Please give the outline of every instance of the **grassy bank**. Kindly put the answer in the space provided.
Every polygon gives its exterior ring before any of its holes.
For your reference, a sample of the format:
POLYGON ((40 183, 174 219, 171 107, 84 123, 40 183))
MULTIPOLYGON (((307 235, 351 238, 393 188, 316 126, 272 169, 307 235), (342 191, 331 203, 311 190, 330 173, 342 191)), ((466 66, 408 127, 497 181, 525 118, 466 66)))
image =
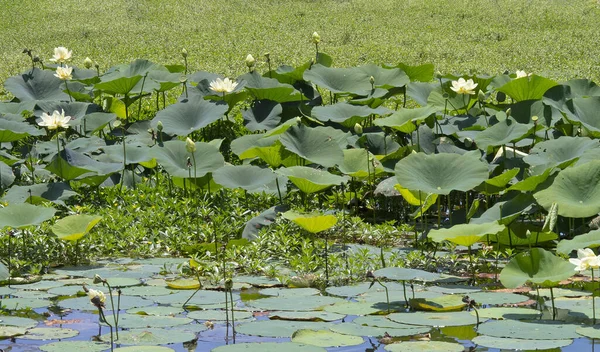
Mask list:
POLYGON ((335 59, 334 65, 338 67, 360 65, 364 63, 433 63, 441 72, 482 73, 494 74, 521 69, 561 80, 584 76, 598 82, 600 49, 596 42, 600 34, 600 3, 590 0, 569 2, 541 0, 522 1, 386 0, 375 2, 367 0, 314 0, 310 1, 242 0, 223 1, 155 0, 110 0, 99 2, 67 0, 58 3, 47 0, 34 1, 4 1, 0 19, 0 81, 21 72, 29 66, 28 58, 22 52, 23 48, 31 49, 45 61, 51 57, 54 46, 66 46, 74 51, 74 65, 81 66, 86 55, 98 63, 102 71, 116 64, 130 61, 136 58, 145 58, 164 64, 181 63, 181 48, 189 51, 189 62, 192 69, 236 75, 245 71, 243 59, 249 53, 260 59, 265 52, 270 52, 275 66, 283 63, 295 65, 308 59, 314 54, 310 36, 313 31, 320 32, 322 39, 321 48, 335 59))

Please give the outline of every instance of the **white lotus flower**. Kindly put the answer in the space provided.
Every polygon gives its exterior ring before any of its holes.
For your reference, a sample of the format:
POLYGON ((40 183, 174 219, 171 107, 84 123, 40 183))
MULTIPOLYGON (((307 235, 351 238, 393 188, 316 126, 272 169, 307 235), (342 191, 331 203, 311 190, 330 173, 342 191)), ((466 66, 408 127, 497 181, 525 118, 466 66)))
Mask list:
POLYGON ((531 73, 527 73, 523 70, 517 70, 516 73, 516 79, 517 79, 530 76, 533 74, 531 73))
POLYGON ((211 82, 209 86, 209 88, 215 92, 220 93, 229 93, 231 92, 237 87, 238 83, 233 81, 228 78, 223 79, 219 78, 217 78, 217 79, 211 82))
POLYGON ((460 94, 467 94, 474 95, 475 93, 474 89, 476 88, 478 84, 473 81, 472 79, 466 80, 460 77, 458 81, 452 81, 452 85, 451 89, 457 93, 460 94))
POLYGON ((56 110, 50 116, 46 113, 42 113, 41 117, 41 121, 37 122, 39 126, 46 127, 50 130, 61 128, 68 128, 69 126, 68 122, 71 120, 71 116, 65 116, 64 110, 60 111, 56 110))
POLYGON ((92 304, 93 305, 99 309, 104 308, 106 299, 105 294, 101 291, 95 290, 90 288, 87 292, 88 297, 89 297, 92 304))
POLYGON ((49 60, 53 62, 63 63, 71 59, 72 53, 72 51, 69 51, 67 48, 63 47, 58 47, 54 49, 54 53, 53 57, 49 60))
POLYGON ((583 271, 589 269, 598 269, 600 266, 600 258, 594 254, 593 250, 589 248, 579 249, 577 250, 578 258, 576 259, 572 258, 568 260, 573 264, 576 265, 575 271, 583 271))
POLYGON ((56 69, 56 73, 53 75, 55 76, 62 80, 71 80, 72 78, 72 72, 73 68, 68 66, 69 65, 65 65, 65 67, 57 67, 56 69))

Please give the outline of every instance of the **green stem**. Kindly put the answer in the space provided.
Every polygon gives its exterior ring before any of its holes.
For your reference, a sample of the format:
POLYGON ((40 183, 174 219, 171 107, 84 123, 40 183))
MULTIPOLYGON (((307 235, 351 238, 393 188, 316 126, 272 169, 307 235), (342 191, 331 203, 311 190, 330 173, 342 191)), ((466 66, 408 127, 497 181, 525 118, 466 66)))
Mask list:
POLYGON ((594 289, 594 270, 592 267, 591 271, 592 279, 592 301, 593 315, 592 319, 594 326, 596 323, 595 304, 594 289))

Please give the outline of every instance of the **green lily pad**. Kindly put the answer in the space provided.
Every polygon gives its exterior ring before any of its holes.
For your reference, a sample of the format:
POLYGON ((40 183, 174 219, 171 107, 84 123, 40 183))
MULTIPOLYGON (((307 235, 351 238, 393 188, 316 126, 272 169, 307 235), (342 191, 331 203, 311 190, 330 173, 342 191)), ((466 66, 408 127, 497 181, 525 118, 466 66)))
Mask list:
POLYGON ((40 308, 44 308, 52 305, 51 301, 46 299, 24 298, 9 298, 2 300, 2 304, 5 309, 12 310, 17 310, 29 308, 34 309, 40 308))
POLYGON ((292 342, 301 343, 323 347, 357 346, 363 343, 363 337, 348 335, 338 333, 328 330, 316 330, 302 329, 295 332, 292 336, 292 342))
POLYGON ((458 311, 463 309, 467 304, 462 301, 463 295, 444 295, 439 297, 427 299, 423 298, 419 298, 409 299, 409 303, 412 308, 416 310, 425 311, 434 311, 438 312, 453 311, 458 311))
POLYGON ((331 325, 330 323, 320 322, 290 321, 284 320, 262 320, 244 323, 237 326, 236 329, 237 333, 256 336, 288 338, 292 337, 293 333, 298 330, 303 329, 319 330, 328 329, 331 325))
POLYGON ((566 239, 561 240, 558 244, 556 249, 558 253, 569 254, 573 251, 577 249, 588 248, 595 248, 600 246, 600 229, 594 230, 587 233, 575 236, 572 240, 566 239))
POLYGON ((455 225, 450 228, 444 229, 435 229, 430 231, 428 235, 434 242, 438 242, 449 241, 462 246, 471 246, 489 235, 494 235, 503 230, 506 227, 495 222, 479 224, 463 224, 455 225))
POLYGON ((326 288, 326 292, 331 295, 343 297, 353 297, 366 292, 370 290, 371 284, 370 282, 364 282, 362 283, 353 285, 345 286, 338 286, 340 287, 331 286, 326 288))
MULTIPOLYGON (((213 176, 215 182, 229 189, 241 188, 251 193, 272 192, 277 192, 275 181, 277 176, 270 168, 263 168, 252 165, 226 165, 214 171, 213 176)), ((279 182, 285 184, 282 180, 279 182)))
POLYGON ((131 346, 129 347, 125 347, 117 348, 113 351, 128 352, 163 352, 176 351, 172 349, 167 347, 161 346, 131 346))
POLYGON ((426 282, 435 281, 440 279, 440 275, 422 270, 409 268, 393 267, 387 267, 389 268, 380 269, 374 272, 375 277, 381 277, 389 280, 404 281, 417 281, 426 282))
POLYGON ((97 216, 80 214, 70 215, 59 220, 51 227, 52 232, 60 239, 72 241, 77 241, 91 230, 102 218, 101 216, 97 216))
POLYGON ((596 325, 592 326, 582 326, 577 328, 576 331, 579 334, 586 337, 594 339, 600 339, 600 327, 596 325))
MULTIPOLYGON (((167 316, 141 315, 135 314, 119 314, 119 327, 125 329, 148 328, 146 327, 157 328, 161 328, 189 324, 194 320, 186 318, 167 316)), ((114 320, 113 315, 107 315, 106 319, 110 322, 114 320)))
POLYGON ((348 177, 335 175, 323 170, 320 170, 309 167, 299 166, 291 166, 293 167, 281 168, 276 171, 277 173, 288 177, 292 183, 298 187, 303 193, 313 193, 321 191, 335 185, 339 185, 348 181, 348 177))
POLYGON ((135 286, 129 287, 123 290, 123 293, 134 296, 142 296, 146 297, 168 295, 174 293, 175 291, 165 287, 147 286, 135 286))
POLYGON ((241 275, 233 277, 233 281, 236 282, 247 283, 253 286, 258 287, 269 287, 280 286, 281 282, 275 279, 262 276, 248 276, 241 275))
POLYGON ((89 341, 59 341, 40 346, 39 347, 40 350, 46 352, 65 352, 74 351, 99 352, 104 351, 110 348, 109 344, 105 343, 89 341))
MULTIPOLYGON (((232 316, 231 312, 228 312, 228 318, 227 318, 224 310, 198 310, 187 313, 188 318, 197 320, 206 321, 226 321, 227 319, 231 320, 232 316)), ((236 321, 251 319, 254 315, 250 312, 244 311, 235 311, 234 316, 236 321)))
POLYGON ((168 306, 147 306, 149 307, 134 308, 128 309, 127 312, 129 314, 133 314, 153 316, 172 316, 180 314, 184 312, 183 308, 168 306))
MULTIPOLYGON (((125 345, 159 345, 176 343, 180 343, 193 340, 196 336, 195 333, 176 329, 172 329, 168 330, 159 328, 148 328, 144 329, 133 329, 119 332, 119 339, 114 342, 125 345)), ((101 335, 102 341, 110 341, 110 334, 101 335)))
POLYGON ((410 328, 405 328, 401 329, 367 326, 363 326, 353 323, 342 323, 333 325, 330 328, 332 331, 343 334, 362 337, 364 336, 373 337, 380 337, 385 335, 386 333, 393 337, 404 337, 427 333, 431 330, 431 327, 421 327, 413 326, 410 328))
POLYGON ((517 101, 532 100, 537 100, 542 99, 544 93, 554 86, 559 85, 556 82, 541 76, 535 75, 512 80, 500 87, 497 90, 506 94, 517 101))
MULTIPOLYGON (((554 303, 556 308, 565 309, 569 310, 568 315, 585 319, 591 319, 593 311, 592 299, 588 295, 588 297, 573 298, 569 298, 565 297, 555 298, 554 303)), ((600 306, 600 298, 595 296, 596 306, 600 306)), ((551 302, 546 302, 547 306, 551 306, 551 302)))
MULTIPOLYGON (((202 290, 197 291, 189 301, 187 305, 200 307, 208 305, 220 304, 225 302, 225 292, 202 290)), ((191 290, 185 290, 173 294, 160 296, 153 296, 148 297, 156 302, 156 303, 166 305, 180 306, 188 300, 195 291, 191 290)), ((233 293, 234 300, 239 300, 239 294, 233 293)))
POLYGON ((0 326, 0 338, 7 338, 24 335, 27 331, 27 328, 22 327, 10 326, 0 326))
MULTIPOLYGON (((376 314, 382 312, 387 312, 388 308, 386 299, 379 302, 364 301, 360 302, 346 301, 337 303, 324 308, 325 311, 335 313, 349 315, 365 315, 376 314)), ((405 303, 397 301, 390 301, 390 305, 389 309, 393 311, 399 310, 405 308, 405 303)))
POLYGON ((460 352, 464 351, 464 346, 460 344, 456 343, 440 341, 406 341, 408 342, 395 343, 386 345, 384 349, 389 352, 420 352, 418 351, 427 352, 460 352))
POLYGON ((248 301, 245 303, 248 307, 266 310, 300 311, 320 310, 325 307, 333 304, 346 301, 340 298, 325 296, 303 296, 299 297, 291 296, 286 296, 282 297, 272 297, 248 301))
POLYGON ((474 141, 479 149, 486 151, 490 147, 500 146, 516 142, 525 137, 533 126, 528 124, 521 124, 516 121, 511 117, 499 122, 492 126, 477 134, 474 141))
POLYGON ((591 296, 593 293, 585 291, 563 288, 552 288, 552 295, 549 289, 539 289, 539 291, 533 290, 528 292, 528 295, 532 296, 537 297, 538 293, 541 297, 545 297, 549 298, 553 295, 555 298, 562 297, 580 297, 591 296))
POLYGON ((519 338, 533 340, 548 340, 558 336, 564 339, 570 339, 580 337, 576 332, 578 325, 558 323, 551 321, 544 321, 538 320, 525 322, 513 320, 491 320, 481 324, 478 328, 478 333, 484 335, 495 337, 500 337, 519 338))
MULTIPOLYGON (((98 309, 91 304, 90 300, 87 296, 85 297, 72 298, 59 301, 58 305, 63 308, 67 308, 75 310, 91 311, 95 311, 98 309)), ((150 300, 135 296, 129 296, 121 295, 120 300, 120 309, 126 309, 151 306, 154 302, 150 300)), ((107 294, 107 307, 110 305, 109 298, 107 294)), ((113 294, 115 301, 116 302, 116 296, 113 294)))
MULTIPOLYGON (((539 318, 541 314, 539 310, 527 308, 505 307, 491 307, 493 308, 478 309, 478 311, 480 318, 494 319, 501 320, 533 320, 539 318)), ((471 315, 476 316, 476 312, 471 310, 471 315)))
POLYGON ((513 304, 521 303, 529 300, 529 297, 519 294, 503 292, 485 292, 476 292, 469 294, 470 298, 475 300, 479 304, 484 304, 490 306, 496 305, 513 304))
POLYGON ((32 328, 38 325, 38 321, 28 318, 13 316, 8 316, 0 315, 0 326, 9 326, 26 328, 27 329, 32 328))
POLYGON ((343 319, 347 315, 325 311, 273 311, 269 313, 270 319, 290 320, 301 321, 326 321, 324 322, 339 320, 343 319))
POLYGON ((12 294, 14 297, 23 298, 44 299, 50 299, 56 297, 56 295, 43 291, 18 290, 18 291, 12 294))
POLYGON ((549 340, 536 340, 526 339, 510 338, 494 337, 482 335, 473 339, 473 343, 479 346, 490 348, 495 348, 503 350, 543 350, 558 349, 572 344, 573 340, 569 339, 549 340))
POLYGON ((476 324, 476 319, 469 312, 463 311, 461 312, 438 312, 434 313, 428 312, 394 313, 388 315, 388 318, 393 321, 406 324, 431 326, 435 327, 454 326, 469 325, 476 324))
POLYGON ((470 294, 482 291, 482 289, 477 287, 472 286, 460 285, 441 285, 437 286, 431 286, 427 287, 427 291, 436 292, 447 294, 470 294))
POLYGON ((21 338, 31 340, 46 340, 65 339, 77 336, 79 333, 79 331, 73 329, 65 328, 39 327, 41 328, 33 328, 28 330, 26 334, 20 337, 21 338))
POLYGON ((52 288, 54 288, 59 287, 65 285, 62 283, 57 281, 47 280, 42 280, 36 282, 27 284, 15 285, 12 287, 17 288, 23 290, 39 290, 46 291, 52 288))
POLYGON ((326 167, 330 167, 343 162, 343 154, 342 150, 335 139, 324 130, 308 127, 304 125, 297 125, 291 127, 281 135, 280 140, 281 144, 289 151, 296 154, 301 157, 312 162, 326 167))
POLYGON ((312 296, 320 294, 320 291, 314 288, 267 288, 259 290, 260 295, 271 296, 276 296, 280 297, 293 296, 297 297, 304 296, 312 296))
POLYGON ((511 259, 501 272, 499 278, 503 285, 508 288, 516 288, 530 282, 544 287, 553 286, 559 282, 573 276, 575 266, 569 262, 556 256, 549 252, 541 248, 533 248, 529 251, 520 253, 511 259))
POLYGON ((367 316, 360 316, 355 318, 351 323, 362 326, 377 327, 381 328, 400 329, 413 329, 417 327, 417 326, 409 324, 405 324, 392 321, 385 316, 377 315, 371 315, 367 316))
POLYGON ((257 343, 240 343, 220 346, 211 350, 211 352, 279 352, 283 351, 290 352, 327 352, 324 348, 316 346, 307 345, 290 342, 259 342, 257 343))

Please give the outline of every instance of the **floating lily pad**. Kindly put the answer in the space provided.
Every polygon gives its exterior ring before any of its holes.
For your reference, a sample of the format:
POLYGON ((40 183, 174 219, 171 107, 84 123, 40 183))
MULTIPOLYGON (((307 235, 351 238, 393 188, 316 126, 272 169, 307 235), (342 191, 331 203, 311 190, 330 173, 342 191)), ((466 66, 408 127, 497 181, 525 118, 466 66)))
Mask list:
POLYGON ((314 288, 268 288, 259 290, 260 295, 271 296, 285 297, 292 296, 298 297, 303 296, 311 296, 320 294, 320 291, 314 288))
MULTIPOLYGON (((158 328, 170 327, 192 323, 193 319, 186 318, 167 316, 141 315, 133 314, 119 314, 119 327, 124 329, 147 328, 147 327, 158 328)), ((110 322, 114 320, 113 315, 106 315, 107 320, 110 322)))
POLYGON ((184 309, 182 308, 170 306, 147 306, 149 307, 134 308, 128 309, 127 312, 129 314, 133 314, 155 316, 171 316, 180 314, 184 312, 184 309))
POLYGON ((393 321, 406 324, 431 326, 436 327, 452 326, 471 325, 476 323, 476 319, 469 312, 463 311, 461 312, 438 312, 434 313, 426 312, 396 313, 388 314, 388 318, 393 321))
POLYGON ((478 333, 484 335, 495 337, 500 337, 519 338, 533 340, 547 340, 552 339, 558 336, 565 339, 570 339, 580 337, 576 332, 578 325, 558 323, 559 322, 537 320, 526 322, 511 320, 492 320, 481 324, 478 328, 478 333))
POLYGON ((5 309, 12 310, 16 310, 29 308, 34 309, 47 307, 52 305, 51 301, 45 299, 23 298, 10 298, 2 300, 2 304, 5 309))
POLYGON ((157 296, 168 295, 174 293, 174 291, 164 287, 150 286, 136 286, 132 287, 129 287, 123 290, 123 293, 134 296, 146 296, 144 297, 153 296, 157 296))
POLYGON ((585 336, 594 339, 600 339, 600 327, 596 325, 597 326, 586 326, 578 327, 576 330, 577 333, 583 336, 585 336))
MULTIPOLYGON (((571 289, 561 288, 553 288, 551 295, 550 289, 545 289, 539 289, 539 294, 542 297, 547 297, 549 298, 553 295, 555 298, 562 297, 580 297, 591 296, 593 293, 585 291, 571 289)), ((533 296, 538 296, 538 291, 533 290, 528 292, 528 295, 533 296)))
MULTIPOLYGON (((349 301, 341 302, 328 306, 324 308, 325 311, 330 312, 341 314, 352 315, 366 315, 375 314, 381 312, 387 312, 388 308, 387 303, 384 299, 382 302, 357 302, 349 301)), ((389 309, 392 310, 397 310, 402 309, 406 306, 404 302, 395 301, 391 301, 389 309)))
POLYGON ((405 324, 392 321, 385 316, 377 315, 371 315, 369 316, 360 316, 355 318, 351 323, 357 324, 363 326, 367 326, 384 328, 399 329, 411 329, 415 328, 415 325, 409 324, 405 324))
POLYGON ((416 269, 396 267, 387 267, 389 268, 380 269, 374 272, 374 276, 385 278, 389 280, 404 281, 420 281, 425 282, 434 281, 440 279, 440 275, 438 274, 416 269))
POLYGON ((482 335, 483 336, 478 336, 472 340, 475 345, 491 348, 495 348, 503 350, 539 350, 556 349, 570 345, 574 341, 570 339, 550 340, 534 340, 528 339, 508 338, 494 337, 482 335))
POLYGON ((485 292, 476 292, 469 294, 470 298, 475 300, 479 304, 492 305, 515 304, 524 302, 530 299, 529 297, 519 294, 504 292, 485 292))
POLYGON ((269 313, 270 319, 290 320, 303 321, 331 321, 340 320, 347 316, 342 314, 324 311, 274 311, 269 313))
POLYGON ((88 341, 59 341, 40 346, 39 347, 40 350, 46 352, 67 352, 74 351, 99 352, 104 351, 110 348, 109 344, 105 343, 96 342, 88 341))
POLYGON ((363 337, 348 335, 338 333, 328 330, 316 330, 302 329, 295 332, 292 336, 292 342, 301 343, 323 347, 357 346, 363 343, 363 337))
MULTIPOLYGON (((562 297, 554 299, 554 303, 556 308, 567 309, 569 310, 569 315, 586 319, 591 319, 593 311, 592 299, 588 296, 589 297, 573 298, 562 297)), ((595 296, 596 306, 600 306, 600 298, 595 296)), ((551 306, 551 302, 545 303, 549 306, 551 306)))
MULTIPOLYGON (((92 311, 98 310, 91 304, 90 300, 87 296, 85 297, 81 297, 68 299, 57 302, 60 307, 67 308, 75 310, 92 311)), ((120 309, 126 309, 142 307, 151 306, 154 302, 140 297, 134 296, 128 296, 122 295, 120 299, 120 309)), ((112 296, 116 299, 114 295, 112 296)), ((110 299, 107 297, 108 301, 110 299)))
MULTIPOLYGON (((522 320, 531 320, 539 318, 540 314, 539 310, 527 308, 505 307, 492 307, 494 308, 479 309, 478 311, 480 318, 496 319, 501 320, 501 319, 522 320)), ((476 316, 475 311, 471 311, 472 316, 476 316)))
POLYGON ((385 335, 386 333, 393 337, 404 337, 427 333, 431 330, 431 327, 422 326, 422 327, 413 326, 412 328, 399 329, 367 326, 363 326, 353 323, 343 323, 330 326, 330 330, 338 333, 362 337, 364 336, 373 337, 380 337, 385 335))
POLYGON ((123 347, 115 349, 114 351, 127 352, 163 352, 176 351, 172 349, 167 347, 161 346, 131 346, 129 347, 123 347))
POLYGON ((427 352, 460 352, 464 351, 464 346, 460 344, 456 343, 439 341, 409 341, 405 342, 397 343, 386 345, 384 349, 390 352, 420 352, 418 351, 427 352))
POLYGON ((43 280, 41 281, 40 281, 28 284, 17 285, 13 285, 14 288, 17 288, 23 290, 41 290, 45 291, 50 289, 52 288, 59 287, 65 285, 62 283, 57 281, 47 280, 43 280))
POLYGON ((408 300, 410 305, 414 310, 443 312, 448 311, 458 311, 463 309, 466 305, 462 300, 463 296, 459 295, 446 295, 438 297, 428 299, 422 298, 417 298, 408 300))
POLYGON ((366 282, 362 283, 348 286, 342 286, 338 287, 332 286, 326 288, 326 291, 328 294, 343 297, 353 297, 366 292, 370 290, 371 284, 370 282, 366 282))
POLYGON ((32 328, 38 325, 38 321, 28 318, 12 316, 8 316, 0 315, 0 326, 10 326, 27 328, 32 328))
POLYGON ((247 306, 264 310, 274 310, 297 311, 319 310, 323 307, 342 302, 347 302, 340 298, 325 296, 316 296, 294 297, 285 296, 287 297, 273 297, 249 301, 245 302, 247 306))
MULTIPOLYGON (((198 311, 193 311, 187 314, 188 318, 197 320, 206 321, 226 321, 227 319, 225 310, 196 310, 198 311)), ((234 316, 236 321, 248 319, 252 318, 253 316, 252 312, 242 311, 235 311, 234 316)), ((231 320, 232 316, 231 312, 228 312, 228 319, 231 320)))
MULTIPOLYGON (((145 329, 133 329, 119 332, 119 339, 115 343, 127 345, 159 345, 175 343, 180 343, 193 340, 196 336, 193 332, 185 331, 174 329, 169 330, 157 328, 149 328, 145 329)), ((101 339, 105 341, 110 341, 110 334, 101 335, 101 339)))
POLYGON ((14 326, 0 326, 0 338, 8 338, 23 335, 27 332, 27 328, 14 326))
POLYGON ((477 287, 472 286, 456 285, 442 285, 438 286, 429 286, 426 290, 433 292, 437 292, 447 294, 470 294, 482 291, 482 289, 477 287))
POLYGON ((56 297, 56 295, 43 291, 20 290, 19 290, 12 294, 14 297, 23 298, 48 299, 50 299, 56 297))
MULTIPOLYGON (((187 305, 197 306, 201 306, 225 303, 225 292, 202 290, 197 291, 189 301, 187 305)), ((173 294, 161 296, 155 296, 149 297, 159 304, 181 305, 186 302, 195 291, 189 290, 185 290, 173 294)), ((233 293, 234 300, 238 300, 240 295, 233 293)))
POLYGON ((240 343, 220 346, 211 350, 213 352, 279 352, 283 351, 290 352, 327 352, 324 348, 316 346, 307 345, 291 342, 260 342, 258 343, 240 343))
POLYGON ((330 323, 320 322, 289 321, 285 320, 260 320, 262 321, 257 321, 240 324, 236 328, 237 333, 242 333, 242 334, 267 337, 278 337, 283 338, 285 337, 290 338, 296 330, 305 329, 317 330, 328 329, 331 325, 330 323))
POLYGON ((28 330, 26 334, 20 337, 21 338, 31 340, 45 340, 64 339, 74 337, 78 335, 79 331, 72 329, 64 328, 39 327, 41 328, 33 328, 28 330))
POLYGON ((166 283, 167 286, 172 289, 183 290, 194 290, 200 288, 201 284, 200 283, 197 279, 189 279, 183 278, 181 279, 171 280, 167 280, 166 283))

